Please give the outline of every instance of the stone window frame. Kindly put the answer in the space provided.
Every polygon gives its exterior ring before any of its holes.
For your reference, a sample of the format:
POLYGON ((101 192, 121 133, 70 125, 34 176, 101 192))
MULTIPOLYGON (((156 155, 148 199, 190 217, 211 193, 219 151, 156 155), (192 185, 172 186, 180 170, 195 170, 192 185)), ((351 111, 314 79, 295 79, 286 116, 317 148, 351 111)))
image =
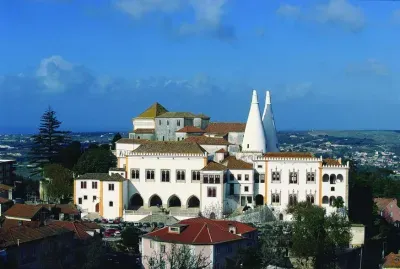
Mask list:
POLYGON ((169 169, 161 169, 160 178, 161 182, 163 182, 167 183, 171 182, 171 170, 169 169), (163 177, 165 177, 165 178, 163 181, 163 177))
POLYGON ((312 171, 312 168, 310 171, 306 171, 306 184, 315 184, 316 182, 316 171, 312 171))
POLYGON ((140 180, 140 169, 138 168, 133 168, 131 169, 130 170, 130 178, 133 180, 140 180))
POLYGON ((145 169, 145 181, 150 182, 154 182, 155 180, 155 169, 145 169), (153 172, 153 174, 150 173, 153 172))
POLYGON ((186 180, 186 170, 184 169, 177 169, 176 172, 176 181, 179 182, 185 182, 186 180))
POLYGON ((289 184, 299 184, 299 171, 295 171, 293 168, 293 171, 289 171, 289 184))
POLYGON ((192 170, 191 173, 192 178, 191 179, 192 182, 200 182, 201 180, 201 175, 200 170, 192 170))
POLYGON ((276 167, 275 170, 271 169, 271 183, 281 183, 281 170, 278 170, 276 167))

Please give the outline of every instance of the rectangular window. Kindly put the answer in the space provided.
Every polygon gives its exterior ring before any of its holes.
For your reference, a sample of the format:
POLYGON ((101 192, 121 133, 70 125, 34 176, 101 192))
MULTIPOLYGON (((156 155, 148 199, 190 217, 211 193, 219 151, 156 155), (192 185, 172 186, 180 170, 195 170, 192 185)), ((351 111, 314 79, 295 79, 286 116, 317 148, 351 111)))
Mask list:
POLYGON ((110 191, 114 191, 114 184, 108 184, 108 190, 110 191))
POLYGON ((92 189, 97 189, 97 182, 92 182, 92 189))
POLYGON ((87 200, 87 195, 84 195, 84 200, 87 200))
POLYGON ((290 194, 289 197, 289 206, 293 206, 297 204, 297 194, 290 194))
POLYGON ((260 183, 265 183, 265 174, 260 174, 259 177, 260 183))
POLYGON ((98 197, 94 195, 93 197, 93 201, 95 201, 97 198, 98 197))
POLYGON ((162 125, 162 121, 160 119, 159 121, 159 125, 161 126, 162 125))
POLYGON ((249 181, 249 175, 247 174, 245 174, 245 181, 249 181))
POLYGON ((131 169, 131 179, 139 179, 140 174, 139 173, 139 169, 133 168, 135 169, 131 169))
POLYGON ((192 173, 192 180, 196 181, 200 181, 200 171, 193 170, 192 173))
POLYGON ((289 175, 289 184, 297 184, 298 182, 298 173, 296 172, 290 172, 289 175))
POLYGON ((258 168, 262 168, 262 165, 258 165, 258 168))
POLYGON ((248 192, 249 191, 249 187, 247 186, 245 186, 244 189, 245 192, 248 192))
POLYGON ((203 175, 203 183, 204 183, 208 184, 209 180, 208 179, 208 175, 203 175))
POLYGON ((229 195, 234 195, 234 191, 235 185, 236 184, 233 183, 229 184, 230 188, 229 195))
POLYGON ((150 240, 150 248, 153 249, 154 245, 154 241, 152 240, 150 240))
POLYGON ((280 173, 281 172, 276 171, 272 172, 272 182, 280 182, 280 173))
POLYGON ((306 182, 309 183, 315 183, 315 172, 307 172, 307 178, 306 182))
POLYGON ((216 197, 216 187, 208 187, 207 190, 207 197, 216 197))
POLYGON ((167 120, 167 126, 169 126, 169 120, 167 120))
POLYGON ((154 180, 155 178, 155 170, 151 169, 148 169, 145 171, 146 175, 146 180, 154 180))
POLYGON ((109 207, 113 207, 113 202, 111 200, 109 203, 109 207))
POLYGON ((168 170, 161 170, 161 181, 164 182, 170 182, 170 171, 168 170))
POLYGON ((214 175, 209 175, 209 182, 210 184, 214 184, 214 175))
POLYGON ((161 253, 165 253, 166 249, 165 245, 163 244, 161 244, 160 247, 160 251, 161 253))
POLYGON ((81 181, 81 189, 86 189, 87 187, 87 182, 85 181, 81 181))
POLYGON ((180 120, 177 120, 177 126, 180 126, 180 120))
POLYGON ((234 181, 234 179, 235 179, 233 174, 231 174, 229 175, 230 181, 234 181))
POLYGON ((79 198, 78 200, 78 204, 82 204, 82 198, 79 198))
POLYGON ((220 184, 220 175, 215 175, 215 184, 220 184))
POLYGON ((237 180, 241 180, 242 179, 242 175, 240 174, 237 175, 237 180))
POLYGON ((276 193, 274 193, 271 198, 272 198, 271 200, 272 204, 280 204, 280 194, 276 193))
POLYGON ((185 170, 176 170, 176 180, 179 181, 185 181, 185 170))

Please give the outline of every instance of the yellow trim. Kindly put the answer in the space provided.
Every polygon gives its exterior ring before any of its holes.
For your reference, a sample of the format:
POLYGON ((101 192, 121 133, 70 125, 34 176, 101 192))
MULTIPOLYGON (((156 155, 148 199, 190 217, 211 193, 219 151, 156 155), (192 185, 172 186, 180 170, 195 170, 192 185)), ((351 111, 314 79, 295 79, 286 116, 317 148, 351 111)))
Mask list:
POLYGON ((117 167, 120 168, 120 159, 122 158, 118 157, 117 160, 117 167))
POLYGON ((206 157, 202 158, 204 159, 204 166, 207 166, 208 162, 208 158, 206 157))
POLYGON ((103 212, 104 214, 103 207, 103 181, 100 181, 100 194, 99 201, 100 199, 99 204, 99 212, 100 216, 104 217, 103 216, 103 212))
POLYGON ((323 162, 319 162, 319 205, 322 206, 322 193, 323 179, 322 170, 323 162))
POLYGON ((123 182, 119 182, 119 217, 122 217, 123 215, 123 182))
POLYGON ((346 189, 345 200, 344 202, 347 209, 348 209, 349 193, 349 168, 347 168, 346 173, 346 189))
POLYGON ((76 184, 78 184, 76 180, 74 180, 73 195, 73 202, 75 206, 77 203, 77 195, 76 197, 77 193, 76 188, 76 184))
POLYGON ((128 178, 128 156, 126 156, 125 159, 125 170, 126 174, 125 178, 128 178))
POLYGON ((265 177, 264 185, 265 183, 265 189, 264 204, 268 204, 268 161, 265 161, 265 174, 264 179, 265 177))

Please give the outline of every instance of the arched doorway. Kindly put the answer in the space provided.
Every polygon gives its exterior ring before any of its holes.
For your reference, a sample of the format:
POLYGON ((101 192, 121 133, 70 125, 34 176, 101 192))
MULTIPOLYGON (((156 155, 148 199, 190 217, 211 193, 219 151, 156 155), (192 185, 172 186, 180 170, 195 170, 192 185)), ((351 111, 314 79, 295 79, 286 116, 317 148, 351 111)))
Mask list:
POLYGON ((255 202, 256 206, 262 206, 264 203, 264 199, 263 195, 259 194, 255 196, 255 202))
POLYGON ((98 214, 99 210, 99 204, 98 202, 95 206, 95 212, 97 212, 98 214))
POLYGON ((212 219, 216 219, 216 215, 213 211, 212 213, 211 211, 210 216, 209 218, 212 219))
POLYGON ((188 199, 187 206, 189 208, 199 208, 200 206, 200 201, 196 196, 192 196, 188 199))
POLYGON ((138 193, 136 193, 132 195, 130 199, 129 208, 135 210, 136 210, 142 206, 144 205, 143 200, 140 194, 138 193))
POLYGON ((161 198, 157 195, 156 194, 152 196, 149 200, 149 204, 150 208, 152 206, 162 206, 162 202, 161 198))
POLYGON ((168 200, 168 207, 181 207, 181 202, 179 198, 175 195, 172 195, 168 200))
POLYGON ((282 221, 283 221, 283 214, 281 212, 279 215, 279 220, 282 221))

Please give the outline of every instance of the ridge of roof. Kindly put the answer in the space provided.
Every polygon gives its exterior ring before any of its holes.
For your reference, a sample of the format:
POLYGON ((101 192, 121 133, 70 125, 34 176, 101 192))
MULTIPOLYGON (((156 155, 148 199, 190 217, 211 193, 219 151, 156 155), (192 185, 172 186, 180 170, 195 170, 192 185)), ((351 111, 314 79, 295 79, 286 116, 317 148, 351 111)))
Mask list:
POLYGON ((177 141, 151 141, 141 145, 136 149, 132 151, 135 153, 162 153, 191 154, 205 154, 206 150, 197 143, 193 142, 177 141))
POLYGON ((119 174, 117 173, 112 174, 110 175, 107 173, 86 173, 84 174, 79 176, 74 179, 77 180, 88 179, 92 180, 109 181, 125 181, 125 178, 119 174))
POLYGON ((136 117, 136 118, 140 119, 141 118, 154 118, 164 113, 168 112, 168 110, 163 106, 157 102, 148 107, 144 112, 143 112, 136 117))
POLYGON ((227 146, 232 144, 223 138, 212 137, 204 136, 190 136, 185 139, 181 141, 184 142, 193 142, 197 143, 201 145, 223 145, 227 146))

